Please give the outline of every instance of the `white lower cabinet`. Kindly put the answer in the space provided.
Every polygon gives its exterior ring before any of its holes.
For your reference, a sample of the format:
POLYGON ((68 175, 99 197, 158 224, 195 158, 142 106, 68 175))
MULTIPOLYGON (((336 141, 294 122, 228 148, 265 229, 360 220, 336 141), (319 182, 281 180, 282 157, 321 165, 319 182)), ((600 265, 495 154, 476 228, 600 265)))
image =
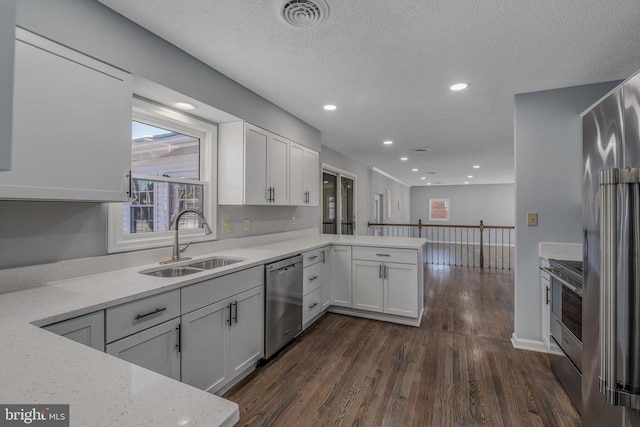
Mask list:
POLYGON ((182 329, 184 340, 182 347, 182 381, 205 391, 216 390, 226 383, 228 379, 225 367, 225 354, 227 350, 228 333, 230 316, 229 309, 229 304, 226 300, 211 305, 182 316, 182 329))
POLYGON ((182 288, 182 382, 213 393, 220 392, 231 385, 240 378, 242 374, 251 370, 264 353, 264 267, 259 266, 182 288))
POLYGON ((303 254, 303 328, 308 327, 323 311, 329 307, 331 303, 330 294, 331 281, 330 256, 330 246, 326 246, 321 248, 308 251, 303 254))
POLYGON ((331 247, 331 288, 330 292, 331 296, 331 304, 336 306, 345 307, 352 307, 352 277, 351 270, 352 264, 351 260, 352 250, 351 246, 341 245, 335 245, 331 247))
POLYGON ((129 362, 174 379, 180 380, 180 319, 176 318, 114 342, 106 345, 106 352, 129 362))
POLYGON ((363 247, 353 247, 353 308, 369 311, 408 317, 418 317, 418 290, 417 251, 411 250, 363 247), (388 262, 379 260, 397 260, 402 262, 388 262))
POLYGON ((383 299, 384 295, 383 288, 383 264, 370 261, 353 260, 353 308, 361 309, 370 311, 383 312, 383 299))
POLYGON ((104 311, 97 312, 74 318, 43 327, 44 329, 101 351, 105 350, 104 319, 104 311))
POLYGON ((384 313, 410 317, 418 316, 417 265, 393 263, 385 264, 386 272, 384 286, 384 313))

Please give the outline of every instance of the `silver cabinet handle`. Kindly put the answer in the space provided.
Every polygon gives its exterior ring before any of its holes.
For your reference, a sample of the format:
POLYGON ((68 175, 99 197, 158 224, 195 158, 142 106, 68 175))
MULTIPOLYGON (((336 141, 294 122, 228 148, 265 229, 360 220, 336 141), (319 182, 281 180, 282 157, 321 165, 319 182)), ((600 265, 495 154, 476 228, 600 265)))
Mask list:
POLYGON ((319 278, 317 277, 319 276, 314 276, 309 278, 309 282, 311 282, 319 278))
POLYGON ((321 252, 322 256, 322 260, 321 258, 322 263, 325 263, 326 262, 325 257, 325 250, 322 250, 321 252))
POLYGON ((235 309, 235 314, 233 319, 236 324, 238 323, 238 302, 234 300, 233 305, 235 309))
POLYGON ((308 260, 313 260, 319 257, 316 255, 309 257, 308 260))
POLYGON ((230 327, 232 324, 232 305, 230 302, 227 307, 229 314, 227 322, 229 325, 230 327))
POLYGON ((387 257, 391 257, 391 255, 389 254, 381 254, 377 253, 376 256, 387 257))
POLYGON ((319 304, 316 302, 309 306, 310 309, 312 309, 319 304))
POLYGON ((135 320, 139 320, 155 314, 157 314, 166 310, 168 308, 164 307, 162 308, 158 308, 150 312, 143 314, 138 314, 135 318, 135 320))

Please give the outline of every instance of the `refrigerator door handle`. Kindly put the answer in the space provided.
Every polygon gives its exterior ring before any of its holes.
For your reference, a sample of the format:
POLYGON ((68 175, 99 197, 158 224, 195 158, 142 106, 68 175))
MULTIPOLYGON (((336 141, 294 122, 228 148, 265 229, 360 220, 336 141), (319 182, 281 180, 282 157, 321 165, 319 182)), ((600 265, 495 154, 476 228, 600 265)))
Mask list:
POLYGON ((601 265, 600 286, 600 314, 599 318, 600 374, 599 379, 600 391, 605 394, 607 402, 612 405, 616 405, 616 375, 617 371, 616 360, 616 298, 617 236, 617 185, 619 181, 619 169, 602 169, 600 173, 601 205, 600 226, 601 265))

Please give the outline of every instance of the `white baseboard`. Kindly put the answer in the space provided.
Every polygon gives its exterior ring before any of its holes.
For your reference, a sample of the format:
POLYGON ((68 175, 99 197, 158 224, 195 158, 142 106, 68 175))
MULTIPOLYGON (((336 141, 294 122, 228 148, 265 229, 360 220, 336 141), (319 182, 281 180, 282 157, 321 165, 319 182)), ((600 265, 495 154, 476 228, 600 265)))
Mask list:
POLYGON ((422 317, 423 309, 418 318, 411 318, 400 316, 381 313, 371 312, 344 307, 334 306, 330 306, 329 311, 333 313, 365 318, 369 319, 406 325, 410 326, 419 327, 422 317))
POLYGON ((511 340, 512 346, 517 349, 521 349, 531 351, 549 353, 550 351, 549 347, 541 340, 534 340, 518 338, 514 331, 512 335, 511 340))

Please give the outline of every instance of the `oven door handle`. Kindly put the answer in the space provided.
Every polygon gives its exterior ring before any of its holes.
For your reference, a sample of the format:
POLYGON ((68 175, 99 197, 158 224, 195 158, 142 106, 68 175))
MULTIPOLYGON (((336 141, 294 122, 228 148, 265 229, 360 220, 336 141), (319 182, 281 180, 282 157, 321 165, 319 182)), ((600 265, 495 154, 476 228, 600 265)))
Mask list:
POLYGON ((572 291, 579 296, 582 297, 582 289, 576 286, 571 284, 562 278, 560 277, 551 270, 543 267, 541 269, 551 276, 559 281, 566 287, 572 291))

